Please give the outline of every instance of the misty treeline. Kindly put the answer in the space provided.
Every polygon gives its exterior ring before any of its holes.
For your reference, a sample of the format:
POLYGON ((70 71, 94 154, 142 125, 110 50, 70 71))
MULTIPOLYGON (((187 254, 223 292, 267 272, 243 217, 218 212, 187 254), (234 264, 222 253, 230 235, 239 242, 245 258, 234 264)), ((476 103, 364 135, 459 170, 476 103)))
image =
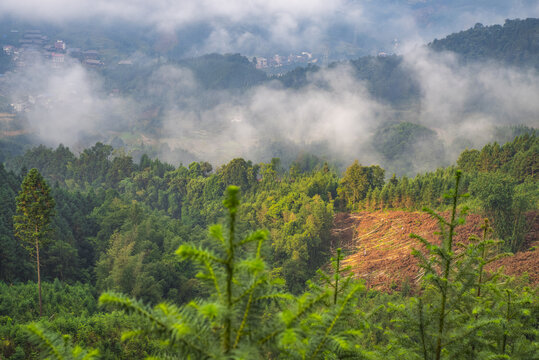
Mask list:
POLYGON ((433 41, 428 45, 433 49, 437 51, 452 51, 461 55, 463 60, 468 62, 472 61, 492 59, 495 58, 507 64, 522 66, 529 66, 539 69, 539 59, 536 54, 539 50, 539 45, 534 39, 536 32, 537 26, 539 26, 539 19, 529 18, 524 20, 513 20, 507 19, 503 25, 497 25, 487 26, 477 23, 473 28, 453 34, 449 35, 443 39, 433 41))
POLYGON ((21 151, 24 143, 65 144, 88 147, 99 141, 141 153, 145 152, 171 163, 199 161, 223 162, 235 157, 247 156, 257 162, 278 156, 287 168, 299 152, 308 152, 324 158, 339 161, 344 167, 358 155, 363 163, 379 163, 390 173, 411 175, 451 164, 464 146, 479 147, 491 140, 507 142, 517 134, 505 125, 518 123, 532 125, 538 110, 533 94, 537 93, 537 71, 529 60, 539 58, 535 38, 539 24, 537 19, 510 20, 503 26, 480 26, 399 55, 367 56, 320 66, 313 65, 271 76, 256 68, 252 60, 238 54, 210 54, 188 59, 158 54, 139 43, 141 33, 126 29, 112 32, 122 38, 120 42, 85 43, 83 33, 73 39, 65 38, 70 47, 100 50, 105 66, 91 69, 74 59, 67 59, 62 69, 51 69, 49 63, 32 64, 5 75, 0 86, 0 112, 16 112, 10 104, 19 104, 25 110, 5 117, 0 126, 6 135, 0 142, 0 160, 21 151), (485 55, 480 57, 468 55, 474 51, 485 55), (133 40, 122 39, 128 33, 133 40), (231 143, 231 135, 240 140, 231 143))
MULTIPOLYGON (((483 26, 479 24, 468 30, 449 35, 442 39, 431 42, 427 47, 435 52, 450 52, 456 54, 462 63, 484 62, 486 64, 491 61, 522 68, 532 68, 539 69, 538 57, 539 49, 535 39, 539 23, 539 19, 530 18, 523 20, 507 20, 504 25, 483 26)), ((168 65, 177 65, 192 72, 192 76, 201 91, 206 92, 210 90, 247 90, 276 79, 285 88, 301 89, 310 86, 318 86, 311 76, 324 68, 313 64, 276 75, 270 76, 258 69, 245 57, 238 54, 210 54, 190 59, 171 60, 168 65)), ((351 77, 364 82, 371 96, 380 101, 399 107, 411 108, 421 100, 421 85, 417 77, 406 63, 405 57, 398 55, 364 56, 348 61, 340 61, 329 64, 328 68, 333 69, 347 63, 351 68, 351 77)), ((150 86, 155 76, 154 70, 161 64, 152 64, 142 60, 139 65, 131 66, 112 65, 103 69, 107 88, 118 89, 123 93, 134 94, 138 100, 146 102, 150 99, 152 104, 163 105, 167 98, 150 86)), ((182 83, 183 88, 175 89, 177 93, 186 95, 192 89, 192 83, 182 83)), ((212 102, 211 97, 204 102, 212 102)), ((187 103, 193 99, 184 99, 187 103)))
MULTIPOLYGON (((315 156, 301 155, 287 170, 277 158, 268 163, 257 164, 238 158, 215 169, 208 162, 196 162, 176 167, 144 155, 136 163, 130 155, 99 142, 77 155, 64 146, 34 148, 0 166, 0 287, 0 350, 3 357, 17 359, 37 357, 44 338, 67 353, 80 350, 71 343, 97 349, 103 358, 141 358, 150 354, 190 354, 196 358, 219 356, 314 358, 335 357, 415 359, 452 358, 532 358, 537 355, 538 290, 526 288, 526 281, 485 272, 484 266, 505 252, 525 250, 526 214, 537 210, 539 189, 537 183, 539 143, 535 132, 524 134, 501 146, 493 142, 480 150, 464 150, 456 165, 411 178, 391 176, 377 165, 366 166, 354 161, 342 174, 315 156), (456 256, 447 239, 440 246, 424 244, 433 253, 421 259, 425 274, 419 288, 408 284, 401 293, 387 294, 365 289, 359 281, 347 279, 348 272, 338 266, 337 243, 330 235, 335 211, 401 209, 416 210, 426 206, 448 213, 453 204, 442 195, 454 189, 457 169, 464 170, 459 177, 459 194, 469 192, 471 196, 458 201, 492 220, 484 225, 484 232, 456 256), (34 261, 14 236, 15 197, 29 168, 37 168, 51 185, 56 214, 52 221, 53 234, 42 248, 43 318, 39 321, 34 261), (241 187, 241 202, 226 197, 226 189, 233 184, 241 187), (105 310, 96 299, 105 291, 113 291, 100 300, 126 312, 105 310), (38 320, 30 336, 24 324, 38 320), (121 333, 139 328, 126 342, 121 333), (222 229, 206 230, 214 223, 228 224, 222 229), (267 229, 253 238, 249 234, 256 229, 267 229), (152 310, 141 304, 160 304, 152 310), (55 334, 71 334, 69 341, 55 334), (327 266, 330 256, 334 257, 333 268, 327 266), (230 249, 229 235, 237 239, 230 249), (330 274, 316 273, 321 267, 330 274), (440 272, 448 265, 449 273, 440 272)), ((445 226, 456 225, 458 218, 446 220, 445 226)))
MULTIPOLYGON (((451 52, 458 55, 461 63, 470 63, 482 61, 497 61, 509 65, 539 69, 539 47, 535 40, 539 19, 529 18, 524 20, 508 20, 502 25, 484 26, 478 23, 473 28, 449 35, 442 39, 436 39, 428 44, 428 48, 437 52, 451 52)), ((375 98, 402 105, 420 97, 420 88, 417 82, 406 68, 402 67, 403 57, 395 55, 384 56, 364 56, 350 61, 358 79, 366 80, 371 93, 375 98)), ((321 70, 315 64, 304 68, 300 68, 287 72, 278 78, 285 86, 297 88, 309 85, 308 75, 321 70)), ((329 67, 336 67, 339 63, 332 63, 329 67)))

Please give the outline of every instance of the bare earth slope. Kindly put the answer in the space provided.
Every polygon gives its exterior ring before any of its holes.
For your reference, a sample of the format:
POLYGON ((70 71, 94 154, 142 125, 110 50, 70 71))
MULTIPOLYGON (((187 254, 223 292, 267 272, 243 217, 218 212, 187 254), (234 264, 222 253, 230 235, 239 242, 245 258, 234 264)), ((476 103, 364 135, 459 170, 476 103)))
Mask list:
MULTIPOLYGON (((344 266, 352 266, 352 271, 356 276, 365 280, 368 287, 389 291, 401 289, 405 282, 413 287, 421 277, 417 261, 411 254, 413 248, 422 248, 417 240, 410 238, 410 233, 415 233, 422 236, 431 241, 439 241, 434 233, 438 230, 438 223, 427 214, 420 212, 392 211, 362 212, 350 214, 342 213, 336 215, 333 232, 333 243, 342 247, 348 255, 344 261, 344 266)), ((528 272, 530 283, 536 286, 539 282, 539 243, 537 236, 539 225, 538 217, 534 214, 528 217, 531 228, 523 251, 509 257, 501 259, 494 263, 491 268, 497 268, 503 265, 505 273, 518 276, 528 272)), ((471 234, 481 235, 480 227, 483 218, 478 215, 469 215, 465 225, 458 227, 456 241, 465 243, 471 234)))

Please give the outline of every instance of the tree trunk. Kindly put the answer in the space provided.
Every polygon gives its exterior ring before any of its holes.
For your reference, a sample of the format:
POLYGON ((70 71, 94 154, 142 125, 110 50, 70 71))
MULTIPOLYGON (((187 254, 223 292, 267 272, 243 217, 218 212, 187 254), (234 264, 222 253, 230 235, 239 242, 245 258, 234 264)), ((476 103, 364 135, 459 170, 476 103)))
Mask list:
POLYGON ((39 315, 41 318, 42 314, 42 296, 41 285, 40 270, 40 266, 39 247, 39 242, 40 241, 36 240, 36 254, 37 268, 38 282, 39 302, 39 315))

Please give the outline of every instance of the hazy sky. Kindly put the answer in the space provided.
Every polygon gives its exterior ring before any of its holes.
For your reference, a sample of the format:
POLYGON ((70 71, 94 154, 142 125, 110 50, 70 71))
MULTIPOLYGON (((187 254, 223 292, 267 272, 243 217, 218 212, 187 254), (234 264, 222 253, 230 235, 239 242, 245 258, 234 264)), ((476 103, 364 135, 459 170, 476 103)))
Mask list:
POLYGON ((398 38, 401 43, 423 43, 452 32, 471 27, 477 22, 486 24, 503 23, 506 18, 539 17, 539 2, 530 0, 337 0, 151 0, 1 0, 0 13, 28 20, 43 20, 54 23, 93 19, 110 22, 125 21, 133 24, 149 26, 157 31, 165 34, 200 25, 206 29, 192 49, 192 53, 227 52, 238 52, 248 55, 270 51, 274 49, 291 49, 313 51, 321 51, 327 47, 338 48, 342 43, 355 46, 364 51, 391 50, 392 40, 398 38))

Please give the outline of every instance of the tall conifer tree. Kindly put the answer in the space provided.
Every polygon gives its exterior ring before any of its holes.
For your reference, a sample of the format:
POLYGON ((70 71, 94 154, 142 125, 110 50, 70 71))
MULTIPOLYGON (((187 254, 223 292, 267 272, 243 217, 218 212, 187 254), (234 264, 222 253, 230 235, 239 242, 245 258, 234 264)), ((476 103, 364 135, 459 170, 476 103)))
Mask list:
POLYGON ((36 263, 38 279, 39 305, 39 313, 42 317, 41 273, 40 272, 40 247, 49 235, 51 230, 50 223, 54 213, 55 202, 50 193, 49 187, 37 169, 32 168, 22 182, 21 190, 16 199, 17 213, 14 217, 14 223, 15 235, 23 242, 23 246, 36 258, 36 263))

